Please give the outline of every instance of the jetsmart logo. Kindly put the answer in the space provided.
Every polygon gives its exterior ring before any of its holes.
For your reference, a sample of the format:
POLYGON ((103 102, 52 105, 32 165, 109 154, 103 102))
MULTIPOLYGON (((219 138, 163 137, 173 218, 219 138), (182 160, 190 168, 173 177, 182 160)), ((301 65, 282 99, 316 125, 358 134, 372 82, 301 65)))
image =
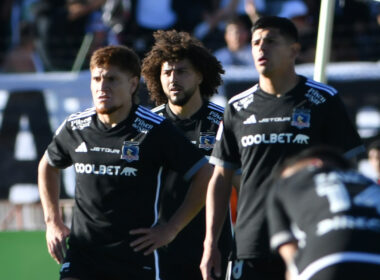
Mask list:
POLYGON ((293 143, 300 144, 308 144, 309 142, 309 136, 302 134, 298 134, 294 137, 294 133, 282 133, 278 134, 274 133, 268 134, 270 135, 262 134, 250 135, 244 136, 241 138, 241 142, 243 147, 247 147, 252 145, 263 144, 261 143, 268 144, 278 144, 276 143, 285 144, 293 143))
POLYGON ((137 169, 130 167, 124 167, 123 170, 121 166, 103 165, 102 165, 79 163, 77 163, 74 165, 76 173, 83 174, 105 175, 114 176, 136 176, 137 169))

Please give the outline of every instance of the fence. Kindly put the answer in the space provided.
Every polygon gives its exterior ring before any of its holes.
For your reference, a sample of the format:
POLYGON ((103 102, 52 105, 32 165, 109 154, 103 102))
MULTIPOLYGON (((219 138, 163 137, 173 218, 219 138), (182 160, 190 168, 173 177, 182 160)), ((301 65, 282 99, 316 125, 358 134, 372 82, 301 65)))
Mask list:
MULTIPOLYGON (((16 75, 8 74, 0 75, 0 179, 0 223, 1 229, 35 229, 44 227, 37 187, 37 171, 38 163, 55 130, 67 115, 92 106, 90 87, 90 74, 87 70, 78 73, 58 72, 52 72, 44 74, 20 74, 16 75)), ((378 134, 380 126, 380 63, 362 62, 354 63, 331 63, 327 69, 328 84, 332 85, 338 89, 348 109, 353 121, 357 123, 362 136, 368 138, 378 134)), ((217 102, 223 105, 229 97, 252 86, 258 79, 258 74, 253 68, 237 67, 227 68, 217 102)), ((61 208, 69 223, 70 219, 75 176, 72 167, 63 171, 61 194, 62 202, 65 205, 61 208)), ((313 76, 313 64, 305 64, 296 66, 297 72, 310 78, 313 76)), ((149 107, 153 106, 149 99, 146 89, 141 83, 141 103, 149 107)))

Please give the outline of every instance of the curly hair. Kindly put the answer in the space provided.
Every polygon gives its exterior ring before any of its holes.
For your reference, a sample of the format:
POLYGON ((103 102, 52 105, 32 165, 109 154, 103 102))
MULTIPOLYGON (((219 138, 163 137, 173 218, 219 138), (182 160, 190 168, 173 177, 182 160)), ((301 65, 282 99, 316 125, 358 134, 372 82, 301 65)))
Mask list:
POLYGON ((155 39, 155 43, 151 50, 146 55, 142 63, 142 75, 145 81, 150 94, 150 98, 158 105, 167 103, 167 98, 162 88, 160 77, 162 64, 166 62, 176 62, 184 59, 188 59, 197 71, 201 73, 204 78, 200 86, 200 90, 202 97, 207 99, 217 92, 218 86, 222 84, 222 80, 221 76, 224 72, 222 65, 204 46, 201 42, 186 32, 179 32, 175 30, 166 31, 158 30, 153 35, 155 39))

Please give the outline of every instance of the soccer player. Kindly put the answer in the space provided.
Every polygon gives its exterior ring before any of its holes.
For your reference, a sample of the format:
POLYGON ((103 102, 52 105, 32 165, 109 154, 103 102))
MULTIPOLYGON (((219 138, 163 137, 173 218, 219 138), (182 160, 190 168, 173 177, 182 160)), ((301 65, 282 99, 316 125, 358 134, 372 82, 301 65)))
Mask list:
POLYGON ((285 161, 281 179, 277 181, 268 198, 267 207, 271 247, 280 253, 287 265, 289 279, 311 279, 326 280, 343 279, 347 280, 366 279, 380 279, 380 245, 378 241, 380 237, 380 187, 371 179, 362 175, 351 167, 349 162, 337 152, 335 148, 325 147, 315 147, 304 151, 297 155, 285 161))
POLYGON ((341 148, 349 158, 364 150, 361 140, 348 115, 336 89, 299 75, 295 71, 295 60, 300 48, 297 30, 289 19, 277 17, 262 17, 252 27, 252 53, 256 68, 259 73, 259 83, 230 99, 225 109, 223 121, 217 134, 217 140, 210 161, 215 167, 208 188, 206 200, 206 236, 201 267, 204 279, 209 280, 212 269, 218 273, 220 265, 216 244, 218 236, 227 208, 232 176, 235 169, 241 167, 242 171, 235 230, 236 259, 232 265, 230 279, 264 279, 283 279, 284 265, 279 257, 273 256, 270 252, 264 202, 266 198, 272 174, 284 158, 296 153, 310 146, 322 143, 341 148))
POLYGON ((177 234, 199 211, 203 207, 207 184, 212 170, 203 154, 168 121, 145 108, 137 105, 134 100, 136 96, 140 78, 140 60, 134 51, 124 46, 110 46, 96 50, 90 59, 91 86, 94 108, 69 116, 58 129, 39 165, 39 187, 47 229, 46 235, 49 252, 58 263, 62 263, 61 279, 134 279, 139 280, 160 279, 158 254, 155 249, 170 242, 177 234), (158 201, 160 194, 162 168, 172 168, 186 180, 193 179, 185 199, 177 211, 165 225, 157 225, 158 201), (63 224, 58 207, 60 169, 74 164, 76 175, 75 203, 71 231, 63 224), (68 249, 66 252, 66 237, 68 237, 68 249))
MULTIPOLYGON (((143 60, 142 69, 142 75, 146 83, 152 99, 159 106, 151 110, 168 119, 185 134, 188 139, 205 155, 210 155, 214 145, 216 134, 219 124, 223 117, 224 108, 209 101, 210 97, 217 92, 217 87, 222 83, 221 76, 224 72, 221 65, 211 53, 205 48, 201 42, 185 32, 159 30, 154 33, 155 43, 153 47, 143 60)), ((199 267, 203 250, 203 243, 205 232, 205 214, 202 210, 178 235, 175 240, 159 251, 163 279, 202 280, 202 276, 199 267)), ((179 173, 171 170, 163 170, 163 190, 160 207, 160 218, 161 222, 167 222, 181 203, 185 196, 188 188, 188 184, 179 173)), ((219 246, 222 252, 222 259, 226 264, 232 240, 230 219, 227 219, 223 228, 219 246)))

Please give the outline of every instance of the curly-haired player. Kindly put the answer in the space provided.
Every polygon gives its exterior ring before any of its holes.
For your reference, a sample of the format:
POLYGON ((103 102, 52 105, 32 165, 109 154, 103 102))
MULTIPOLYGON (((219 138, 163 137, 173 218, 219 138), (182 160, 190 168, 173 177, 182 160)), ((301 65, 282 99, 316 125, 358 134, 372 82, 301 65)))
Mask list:
MULTIPOLYGON (((142 73, 153 101, 159 106, 153 109, 154 112, 166 117, 178 128, 183 131, 187 138, 206 155, 210 155, 215 142, 216 134, 224 109, 208 100, 211 96, 217 92, 217 87, 222 83, 221 76, 224 71, 219 61, 203 46, 201 42, 185 32, 172 31, 158 31, 154 33, 155 43, 151 50, 143 60, 142 73)), ((163 279, 182 279, 201 280, 202 278, 199 267, 203 249, 203 243, 205 232, 205 214, 203 210, 192 221, 169 245, 159 251, 163 279)), ((163 172, 164 176, 163 193, 160 206, 160 216, 162 223, 168 221, 186 195, 189 184, 183 181, 176 172, 167 169, 163 172)), ((231 238, 231 228, 229 218, 223 226, 219 247, 222 253, 222 260, 225 264, 230 250, 231 238)))

